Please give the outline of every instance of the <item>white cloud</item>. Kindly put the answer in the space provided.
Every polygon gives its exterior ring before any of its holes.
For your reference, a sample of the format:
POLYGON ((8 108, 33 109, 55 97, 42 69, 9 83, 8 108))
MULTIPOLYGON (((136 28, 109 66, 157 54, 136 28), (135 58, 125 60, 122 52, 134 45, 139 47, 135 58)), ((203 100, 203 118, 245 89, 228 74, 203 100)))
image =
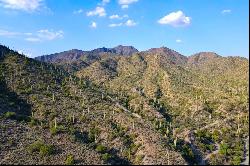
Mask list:
POLYGON ((18 50, 18 53, 21 54, 25 55, 29 57, 32 57, 32 53, 22 50, 18 50))
POLYGON ((185 15, 182 11, 176 11, 178 12, 173 12, 165 16, 159 20, 158 21, 159 24, 166 24, 176 27, 186 26, 190 24, 191 22, 191 18, 186 16, 185 15))
POLYGON ((112 15, 108 18, 113 19, 121 19, 121 17, 120 16, 116 14, 117 15, 112 15))
POLYGON ((31 36, 33 34, 29 32, 26 33, 24 33, 24 35, 31 36))
POLYGON ((73 14, 79 14, 83 13, 83 10, 81 9, 74 11, 73 14))
POLYGON ((63 38, 63 36, 64 32, 62 30, 56 31, 44 29, 45 30, 40 30, 34 33, 28 32, 23 33, 21 32, 13 32, 5 30, 0 29, 0 36, 11 37, 19 37, 24 38, 24 40, 32 42, 36 42, 49 41, 58 39, 63 38))
POLYGON ((0 0, 0 6, 3 6, 4 8, 8 8, 12 9, 28 11, 28 12, 37 10, 42 4, 42 2, 45 0, 0 0))
POLYGON ((109 3, 111 1, 109 0, 102 0, 102 3, 105 4, 109 3))
POLYGON ((223 14, 231 13, 231 10, 230 9, 226 9, 220 12, 223 14))
POLYGON ((112 27, 110 28, 115 27, 126 26, 130 27, 135 26, 138 24, 133 20, 129 20, 131 19, 127 20, 126 22, 122 23, 115 23, 109 24, 109 27, 112 27))
POLYGON ((87 12, 87 16, 93 16, 97 15, 101 17, 102 17, 106 16, 106 12, 104 8, 102 7, 96 7, 96 9, 92 11, 87 12))
POLYGON ((130 7, 127 5, 122 5, 121 7, 122 9, 126 9, 130 7))
POLYGON ((132 20, 126 20, 128 21, 124 24, 127 26, 131 27, 132 26, 136 26, 138 24, 132 20))
POLYGON ((54 32, 53 30, 43 29, 45 30, 39 30, 37 33, 37 37, 41 39, 42 41, 45 40, 53 40, 63 38, 63 34, 64 34, 62 30, 54 32))
POLYGON ((124 10, 125 9, 128 8, 130 4, 137 2, 139 1, 137 0, 119 0, 119 2, 118 2, 121 6, 124 10))
POLYGON ((177 39, 176 42, 178 43, 182 43, 182 40, 181 39, 177 39))
POLYGON ((110 3, 110 0, 101 0, 103 1, 97 4, 100 6, 104 6, 109 3, 110 3))
POLYGON ((128 15, 119 16, 118 14, 114 14, 114 15, 109 16, 109 19, 119 19, 128 18, 128 15))
POLYGON ((34 37, 29 37, 24 39, 27 41, 32 42, 41 42, 42 40, 38 38, 34 37))
POLYGON ((116 24, 109 24, 109 27, 119 27, 123 25, 123 23, 120 23, 116 24))
POLYGON ((92 22, 90 26, 92 28, 97 28, 97 23, 96 22, 92 22))
POLYGON ((119 0, 119 4, 122 5, 128 5, 139 1, 137 0, 119 0))
POLYGON ((19 35, 21 34, 17 32, 13 32, 5 30, 0 29, 0 36, 10 37, 14 37, 19 35))
POLYGON ((122 16, 124 17, 122 18, 126 18, 130 17, 126 14, 122 16))

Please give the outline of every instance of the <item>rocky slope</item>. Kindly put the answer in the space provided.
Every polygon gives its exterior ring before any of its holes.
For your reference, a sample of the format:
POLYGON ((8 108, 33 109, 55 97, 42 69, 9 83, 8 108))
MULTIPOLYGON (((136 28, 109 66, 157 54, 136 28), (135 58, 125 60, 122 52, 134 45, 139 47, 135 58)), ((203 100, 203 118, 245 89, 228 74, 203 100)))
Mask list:
POLYGON ((187 57, 175 51, 165 47, 151 49, 147 51, 139 52, 129 47, 119 46, 113 49, 101 48, 91 51, 91 53, 74 50, 69 54, 47 58, 50 63, 41 62, 27 58, 1 45, 0 50, 0 116, 0 134, 0 164, 10 164, 14 163, 27 164, 73 164, 171 164, 175 165, 188 164, 239 164, 245 160, 245 141, 249 135, 249 88, 249 62, 246 58, 234 57, 225 57, 209 52, 203 52, 187 57))
POLYGON ((105 89, 91 82, 91 80, 86 78, 78 78, 59 67, 49 64, 30 59, 1 45, 0 74, 1 91, 0 96, 0 134, 0 164, 79 164, 186 164, 187 162, 174 144, 173 138, 170 134, 165 137, 161 130, 164 131, 168 127, 171 134, 172 129, 167 122, 162 119, 162 126, 158 127, 152 122, 147 120, 132 112, 130 108, 123 107, 123 102, 116 93, 110 93, 105 89))

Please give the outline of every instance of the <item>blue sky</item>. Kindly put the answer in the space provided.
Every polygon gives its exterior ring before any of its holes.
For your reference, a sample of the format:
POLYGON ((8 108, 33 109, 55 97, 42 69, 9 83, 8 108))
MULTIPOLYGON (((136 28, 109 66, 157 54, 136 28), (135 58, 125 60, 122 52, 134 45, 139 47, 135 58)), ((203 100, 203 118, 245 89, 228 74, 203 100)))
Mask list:
POLYGON ((164 46, 168 47, 188 56, 201 51, 212 51, 224 56, 240 56, 249 57, 249 0, 0 0, 0 43, 8 46, 26 54, 31 57, 58 52, 75 48, 85 50, 89 50, 100 47, 113 47, 119 45, 131 45, 140 50, 144 50, 164 46))

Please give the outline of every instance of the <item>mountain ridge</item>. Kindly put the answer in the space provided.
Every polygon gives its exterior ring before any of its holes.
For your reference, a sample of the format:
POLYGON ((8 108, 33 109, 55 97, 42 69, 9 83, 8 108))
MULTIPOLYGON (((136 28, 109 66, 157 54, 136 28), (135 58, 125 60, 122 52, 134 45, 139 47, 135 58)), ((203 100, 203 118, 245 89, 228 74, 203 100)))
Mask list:
POLYGON ((135 47, 131 46, 127 46, 119 45, 118 46, 111 48, 101 47, 103 48, 97 48, 89 51, 85 51, 77 49, 72 49, 70 50, 57 53, 46 55, 35 57, 34 59, 44 62, 55 63, 75 63, 78 61, 83 61, 86 63, 92 63, 104 56, 108 55, 119 56, 131 56, 136 53, 141 54, 154 54, 163 55, 165 56, 173 63, 181 65, 187 64, 191 65, 196 65, 200 63, 203 63, 210 60, 218 58, 239 58, 248 59, 244 57, 238 56, 232 56, 224 57, 214 52, 207 52, 209 51, 200 52, 193 54, 189 56, 186 56, 174 50, 164 46, 157 48, 151 48, 145 51, 138 51, 135 47))

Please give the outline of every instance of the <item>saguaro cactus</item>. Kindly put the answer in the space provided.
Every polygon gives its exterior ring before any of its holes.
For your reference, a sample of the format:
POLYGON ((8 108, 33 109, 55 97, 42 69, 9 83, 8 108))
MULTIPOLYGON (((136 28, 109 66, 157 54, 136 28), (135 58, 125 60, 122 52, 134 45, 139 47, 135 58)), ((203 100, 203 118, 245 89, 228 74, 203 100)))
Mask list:
POLYGON ((170 159, 169 155, 169 151, 167 151, 167 165, 170 165, 170 160, 169 157, 170 159))
POLYGON ((169 132, 169 128, 167 127, 166 133, 168 136, 169 132))
POLYGON ((74 113, 72 116, 72 121, 74 125, 75 120, 74 113))
POLYGON ((57 118, 55 116, 54 123, 54 127, 57 128, 57 118))
POLYGON ((55 97, 54 92, 52 96, 52 101, 55 102, 55 97))
POLYGON ((176 148, 177 144, 177 136, 174 141, 174 145, 176 148))

